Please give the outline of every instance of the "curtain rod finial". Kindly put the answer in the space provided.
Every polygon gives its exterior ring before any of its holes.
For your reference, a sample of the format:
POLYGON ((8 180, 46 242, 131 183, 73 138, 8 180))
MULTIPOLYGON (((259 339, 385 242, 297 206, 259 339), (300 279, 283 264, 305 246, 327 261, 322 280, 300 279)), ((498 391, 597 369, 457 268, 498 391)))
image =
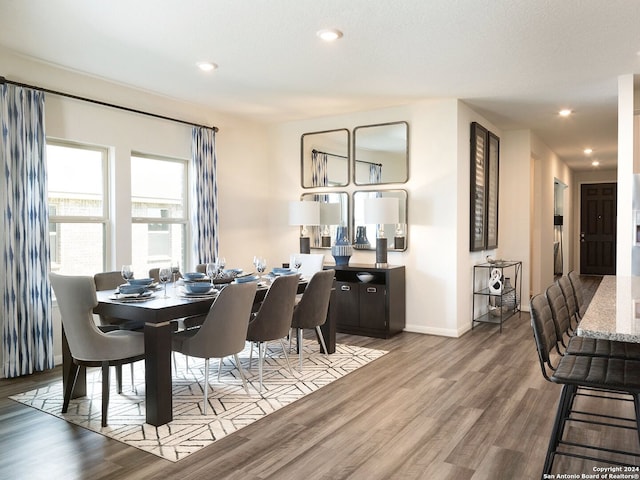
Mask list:
POLYGON ((4 76, 0 76, 0 85, 3 84, 7 83, 6 82, 6 80, 4 76))

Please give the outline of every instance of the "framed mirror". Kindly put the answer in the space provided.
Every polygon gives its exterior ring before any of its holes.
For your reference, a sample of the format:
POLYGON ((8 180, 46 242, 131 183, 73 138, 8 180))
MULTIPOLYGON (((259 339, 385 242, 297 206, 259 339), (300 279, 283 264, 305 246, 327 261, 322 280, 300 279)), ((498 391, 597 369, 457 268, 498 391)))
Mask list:
POLYGON ((308 232, 310 239, 310 248, 330 249, 336 238, 338 225, 349 226, 349 198, 347 192, 324 192, 322 193, 306 193, 301 195, 301 201, 312 201, 320 203, 320 219, 321 225, 307 227, 308 232))
POLYGON ((349 168, 350 134, 348 129, 339 129, 326 131, 306 133, 301 136, 301 183, 303 188, 347 186, 349 179, 349 168))
POLYGON ((354 150, 353 177, 356 185, 373 185, 393 183, 403 183, 408 180, 409 150, 409 130, 407 121, 356 127, 353 132, 354 140, 354 150))
POLYGON ((387 239, 388 251, 403 251, 407 249, 407 224, 407 213, 408 195, 406 190, 368 190, 353 192, 353 198, 352 231, 354 236, 353 248, 367 250, 375 250, 377 233, 381 226, 384 234, 387 239), (388 198, 397 199, 397 222, 381 224, 367 223, 370 212, 366 211, 371 199, 388 198))

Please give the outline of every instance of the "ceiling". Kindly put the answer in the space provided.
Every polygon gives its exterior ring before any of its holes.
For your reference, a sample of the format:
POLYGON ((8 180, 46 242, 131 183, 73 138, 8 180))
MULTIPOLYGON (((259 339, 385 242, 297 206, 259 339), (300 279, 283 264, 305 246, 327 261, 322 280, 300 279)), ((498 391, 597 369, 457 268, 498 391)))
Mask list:
POLYGON ((71 70, 265 122, 279 122, 400 105, 430 98, 460 98, 502 130, 530 129, 574 169, 590 169, 593 157, 601 161, 600 169, 617 165, 617 82, 620 75, 640 73, 640 2, 636 0, 359 0, 163 0, 0 0, 0 45, 15 52, 71 70), (323 43, 315 34, 322 28, 339 28, 345 35, 334 43, 323 43), (198 61, 214 61, 220 68, 207 74, 195 67, 198 61), (574 113, 568 118, 559 118, 557 110, 570 107, 574 113), (587 146, 595 150, 589 159, 582 152, 587 146))

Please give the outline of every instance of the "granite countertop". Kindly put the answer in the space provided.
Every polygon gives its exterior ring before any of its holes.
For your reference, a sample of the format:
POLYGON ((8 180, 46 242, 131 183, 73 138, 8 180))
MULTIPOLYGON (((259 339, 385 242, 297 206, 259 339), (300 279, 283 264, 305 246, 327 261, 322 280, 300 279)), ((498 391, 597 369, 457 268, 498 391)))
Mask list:
POLYGON ((578 325, 578 335, 588 337, 640 343, 640 277, 610 276, 605 276, 602 281, 589 305, 584 317, 578 325))

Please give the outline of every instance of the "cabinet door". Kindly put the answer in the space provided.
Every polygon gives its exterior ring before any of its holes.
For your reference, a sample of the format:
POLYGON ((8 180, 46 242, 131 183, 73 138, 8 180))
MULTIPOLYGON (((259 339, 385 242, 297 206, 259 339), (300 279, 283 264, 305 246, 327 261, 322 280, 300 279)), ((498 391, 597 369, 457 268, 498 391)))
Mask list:
POLYGON ((360 326, 364 328, 382 330, 387 329, 386 314, 386 288, 384 285, 372 284, 359 284, 360 296, 359 302, 360 308, 360 326))
POLYGON ((334 297, 336 305, 336 321, 338 325, 353 326, 359 326, 359 303, 358 299, 359 295, 358 288, 358 284, 347 282, 335 281, 335 295, 334 297))

